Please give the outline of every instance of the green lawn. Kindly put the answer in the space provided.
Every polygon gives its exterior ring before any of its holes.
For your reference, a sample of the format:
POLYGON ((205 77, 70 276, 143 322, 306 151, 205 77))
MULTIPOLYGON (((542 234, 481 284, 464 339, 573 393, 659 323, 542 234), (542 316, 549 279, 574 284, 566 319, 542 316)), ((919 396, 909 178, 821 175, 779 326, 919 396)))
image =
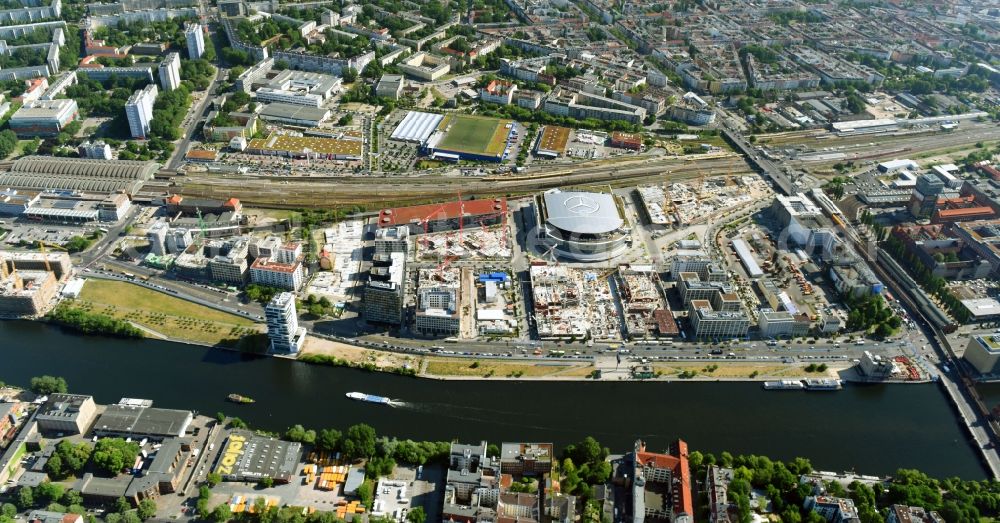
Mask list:
POLYGON ((260 327, 249 319, 223 312, 125 282, 92 279, 87 281, 79 297, 72 306, 126 320, 171 338, 211 344, 235 345, 238 339, 260 331, 260 327))

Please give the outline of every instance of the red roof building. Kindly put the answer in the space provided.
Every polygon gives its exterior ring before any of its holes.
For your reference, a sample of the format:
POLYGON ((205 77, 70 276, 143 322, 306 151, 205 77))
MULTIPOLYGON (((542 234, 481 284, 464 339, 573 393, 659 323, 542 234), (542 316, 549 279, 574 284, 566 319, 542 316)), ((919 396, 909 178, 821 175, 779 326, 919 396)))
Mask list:
POLYGON ((453 201, 444 203, 379 210, 378 228, 407 226, 412 234, 421 234, 427 232, 456 230, 460 227, 478 227, 498 224, 504 222, 507 212, 507 203, 505 198, 453 201))
MULTIPOLYGON (((689 520, 694 519, 694 511, 687 443, 682 440, 678 440, 672 444, 668 454, 647 452, 645 442, 638 440, 635 445, 635 450, 631 455, 633 467, 630 476, 632 480, 631 486, 633 503, 628 509, 635 513, 642 511, 648 518, 650 513, 661 514, 663 519, 673 522, 683 518, 689 520), (663 506, 635 506, 640 503, 646 505, 648 500, 660 500, 663 506), (660 496, 645 496, 647 491, 660 496)), ((626 515, 626 520, 633 519, 631 515, 626 515)))
POLYGON ((992 217, 996 214, 991 207, 978 204, 975 200, 975 197, 971 195, 957 198, 943 199, 938 199, 935 211, 931 219, 932 223, 950 223, 958 221, 965 221, 987 219, 992 217))

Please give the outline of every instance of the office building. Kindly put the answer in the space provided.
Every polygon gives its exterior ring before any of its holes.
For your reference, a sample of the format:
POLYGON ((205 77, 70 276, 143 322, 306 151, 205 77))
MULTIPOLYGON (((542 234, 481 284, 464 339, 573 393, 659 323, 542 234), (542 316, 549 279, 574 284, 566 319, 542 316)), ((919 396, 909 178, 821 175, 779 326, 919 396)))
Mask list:
POLYGON ((700 253, 695 254, 679 254, 671 260, 670 273, 672 278, 677 280, 681 273, 695 273, 701 281, 712 282, 725 282, 729 279, 726 271, 716 262, 700 253))
POLYGON ((162 256, 167 253, 166 240, 169 230, 169 225, 165 222, 155 222, 147 231, 147 239, 149 242, 150 252, 158 256, 162 256))
POLYGON ((460 326, 459 297, 458 289, 441 287, 419 289, 418 300, 415 318, 415 330, 425 335, 451 335, 458 334, 460 326))
POLYGON ((186 23, 184 32, 187 46, 189 59, 199 59, 203 55, 205 48, 203 29, 201 25, 197 23, 186 23))
POLYGON ((886 379, 898 372, 895 363, 888 357, 873 354, 869 351, 865 351, 860 360, 858 367, 863 375, 867 378, 877 380, 886 379))
POLYGON ((259 258, 274 259, 284 244, 283 240, 276 236, 269 236, 262 239, 251 241, 249 248, 249 253, 250 257, 255 259, 259 258))
POLYGON ((22 190, 11 188, 0 190, 0 215, 20 216, 30 207, 36 204, 39 200, 41 195, 41 191, 22 190))
POLYGON ((805 336, 808 332, 810 326, 810 322, 807 316, 801 315, 796 315, 787 311, 775 311, 771 309, 765 308, 759 311, 758 320, 761 337, 765 338, 794 337, 805 336))
POLYGON ((289 70, 279 71, 276 76, 270 79, 263 78, 263 84, 257 86, 253 92, 256 100, 260 102, 272 102, 318 108, 339 91, 342 83, 341 78, 321 73, 289 70))
POLYGON ((992 375, 1000 372, 1000 335, 975 335, 970 337, 963 358, 982 375, 992 375))
POLYGON ((96 140, 92 142, 87 139, 78 146, 78 153, 81 158, 108 160, 112 160, 112 151, 110 146, 102 140, 96 140))
POLYGON ((142 89, 135 92, 127 101, 125 106, 125 110, 129 125, 131 136, 137 139, 145 139, 149 136, 150 126, 153 116, 153 107, 158 94, 158 90, 155 84, 150 84, 142 89))
POLYGON ((406 254, 409 250, 409 244, 408 240, 409 234, 409 229, 403 226, 378 229, 375 232, 375 241, 374 239, 375 254, 388 254, 397 252, 406 254))
POLYGON ((20 138, 28 138, 52 136, 56 136, 71 122, 78 116, 78 105, 74 99, 58 99, 56 100, 39 100, 27 103, 17 110, 11 117, 9 121, 9 127, 20 138))
POLYGON ((301 348, 304 342, 306 333, 305 329, 298 325, 295 297, 294 293, 284 292, 274 296, 265 308, 265 315, 271 351, 281 353, 297 353, 301 348))
POLYGON ((750 321, 745 311, 714 311, 711 304, 708 300, 698 299, 690 302, 688 307, 689 311, 689 319, 693 332, 694 337, 700 339, 717 339, 724 338, 745 337, 749 328, 750 321))
POLYGON ((398 325, 402 323, 404 295, 405 253, 395 252, 387 254, 376 254, 373 259, 373 265, 369 271, 369 278, 364 289, 363 314, 366 321, 374 323, 384 323, 398 325))
POLYGON ((165 91, 171 91, 177 88, 181 84, 180 73, 180 58, 179 54, 171 51, 159 65, 159 78, 161 87, 165 91))
POLYGON ((249 239, 240 237, 227 242, 211 242, 207 247, 218 253, 211 260, 208 265, 210 275, 214 281, 241 285, 245 283, 248 266, 247 258, 249 249, 249 239))
POLYGON ((167 252, 174 253, 183 253, 193 242, 193 237, 190 229, 184 228, 171 228, 166 237, 166 244, 167 252))
POLYGON ((49 395, 47 401, 39 408, 35 417, 39 430, 50 432, 61 432, 67 434, 85 434, 90 427, 96 416, 96 404, 91 396, 58 393, 49 395))
POLYGON ((909 205, 910 213, 914 216, 919 218, 931 216, 935 210, 939 196, 945 191, 946 185, 939 177, 929 173, 917 177, 915 189, 910 198, 909 205))
POLYGON ((385 98, 393 100, 398 100, 405 86, 405 80, 403 75, 389 74, 383 74, 379 81, 375 87, 375 95, 379 98, 385 98))

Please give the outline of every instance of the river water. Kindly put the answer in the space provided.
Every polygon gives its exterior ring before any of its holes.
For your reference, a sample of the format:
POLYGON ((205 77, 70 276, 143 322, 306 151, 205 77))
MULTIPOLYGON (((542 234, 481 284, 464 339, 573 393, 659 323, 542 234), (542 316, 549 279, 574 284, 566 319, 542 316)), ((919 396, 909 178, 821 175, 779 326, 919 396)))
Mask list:
POLYGON ((153 340, 125 340, 77 336, 41 323, 0 321, 0 380, 25 387, 32 376, 47 374, 66 377, 73 392, 92 394, 99 403, 115 402, 122 397, 152 398, 159 407, 191 409, 210 416, 219 411, 242 418, 257 428, 279 431, 297 422, 312 428, 344 428, 359 421, 373 425, 379 433, 414 439, 476 441, 484 439, 496 442, 504 440, 551 441, 560 447, 591 434, 614 452, 626 450, 636 438, 646 439, 653 448, 665 448, 672 439, 683 438, 695 449, 710 452, 757 453, 780 459, 805 456, 820 470, 852 470, 872 474, 888 474, 901 467, 921 469, 937 477, 985 478, 986 472, 938 385, 850 386, 838 392, 764 391, 757 383, 576 382, 484 381, 437 381, 313 365, 153 340), (388 396, 406 403, 396 408, 351 401, 343 396, 350 390, 388 396), (224 401, 227 394, 236 392, 256 398, 254 405, 237 405, 224 401))

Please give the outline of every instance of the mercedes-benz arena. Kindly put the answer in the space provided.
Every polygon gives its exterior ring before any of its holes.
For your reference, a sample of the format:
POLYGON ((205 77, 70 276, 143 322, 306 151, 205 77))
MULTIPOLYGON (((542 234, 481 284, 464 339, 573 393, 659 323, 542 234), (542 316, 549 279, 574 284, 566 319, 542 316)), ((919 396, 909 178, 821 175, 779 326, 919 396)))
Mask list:
POLYGON ((553 189, 543 193, 538 200, 540 219, 539 223, 544 224, 540 232, 545 243, 561 258, 583 262, 603 261, 616 257, 626 250, 630 230, 626 224, 623 211, 613 194, 577 191, 563 191, 553 189))

